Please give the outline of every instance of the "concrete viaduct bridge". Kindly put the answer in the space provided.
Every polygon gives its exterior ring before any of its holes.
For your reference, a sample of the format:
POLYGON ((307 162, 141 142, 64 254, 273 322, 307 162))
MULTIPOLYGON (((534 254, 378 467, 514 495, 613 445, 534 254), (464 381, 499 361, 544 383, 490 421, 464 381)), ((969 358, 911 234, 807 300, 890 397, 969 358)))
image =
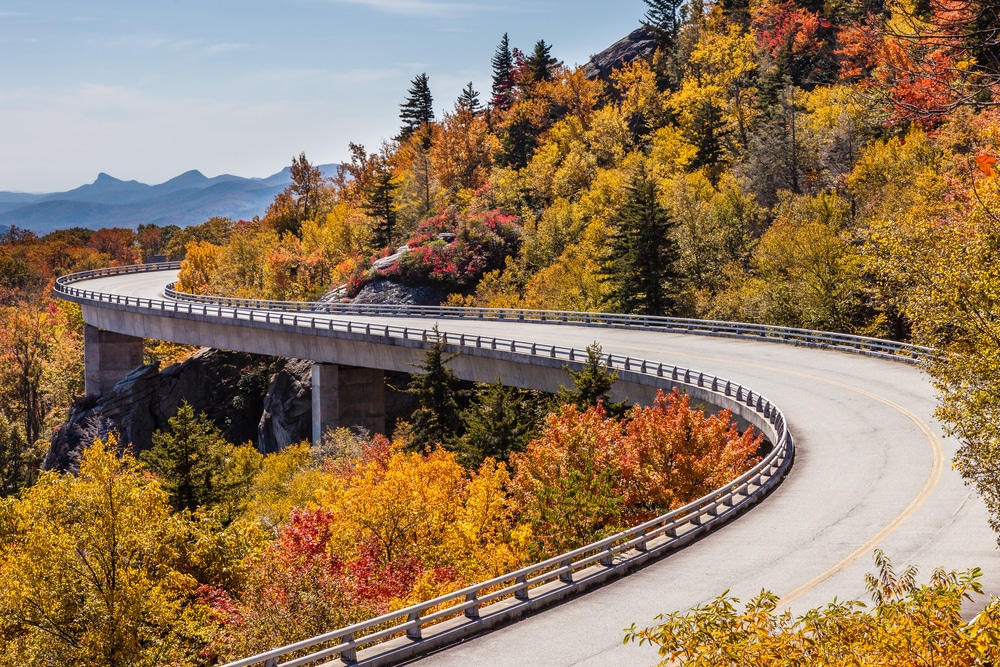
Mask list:
POLYGON ((60 279, 55 292, 83 307, 88 393, 103 393, 141 360, 141 340, 147 338, 314 360, 314 429, 344 423, 382 424, 381 371, 411 370, 427 346, 426 332, 437 323, 450 348, 462 352, 451 364, 461 378, 550 390, 567 381, 563 367, 585 357, 584 348, 597 339, 620 374, 614 393, 644 402, 660 387, 680 386, 701 401, 734 409, 734 414, 764 430, 776 447, 759 468, 697 502, 624 533, 442 599, 233 664, 241 665, 392 664, 411 659, 426 665, 643 665, 658 661, 653 648, 622 645, 623 627, 650 624, 657 614, 706 602, 725 589, 745 600, 767 587, 798 613, 833 599, 865 599, 863 574, 871 569, 871 551, 882 547, 897 563, 954 569, 982 566, 986 593, 1000 596, 1000 566, 984 507, 948 465, 956 446, 933 422, 934 392, 919 368, 904 361, 915 349, 884 341, 771 327, 609 315, 391 307, 327 306, 184 297, 169 290, 178 265, 130 267, 78 274, 60 279), (559 600, 548 612, 510 623, 559 600), (306 650, 316 652, 308 661, 289 658, 306 650))

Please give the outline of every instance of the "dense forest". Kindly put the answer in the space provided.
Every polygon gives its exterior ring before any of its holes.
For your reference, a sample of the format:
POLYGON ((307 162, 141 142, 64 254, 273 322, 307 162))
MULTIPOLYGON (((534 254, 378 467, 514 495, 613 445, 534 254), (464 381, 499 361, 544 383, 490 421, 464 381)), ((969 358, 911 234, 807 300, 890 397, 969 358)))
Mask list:
MULTIPOLYGON (((389 437, 331 432, 321 446, 298 445, 265 457, 252 446, 224 441, 215 425, 186 405, 138 456, 112 438, 85 451, 77 475, 38 471, 47 443, 83 390, 80 309, 49 297, 53 277, 77 270, 143 261, 156 254, 183 260, 179 287, 197 293, 310 300, 344 284, 350 298, 377 280, 432 287, 450 305, 628 312, 769 323, 913 341, 941 351, 927 367, 942 397, 937 417, 962 443, 954 465, 987 501, 994 527, 1000 531, 1000 372, 1000 264, 995 259, 1000 243, 1000 6, 995 0, 929 0, 922 2, 771 0, 647 0, 643 34, 650 48, 596 78, 562 63, 543 39, 523 51, 503 36, 495 51, 488 94, 466 86, 439 119, 426 73, 401 92, 400 123, 393 139, 371 148, 353 144, 337 178, 326 180, 302 153, 292 160, 292 184, 251 222, 217 218, 189 227, 59 231, 42 237, 14 229, 0 241, 0 537, 0 643, 17 664, 203 665, 238 657, 405 605, 589 540, 682 503, 752 465, 761 443, 753 433, 737 433, 726 414, 707 418, 681 395, 663 396, 652 406, 630 408, 607 400, 610 377, 592 349, 587 371, 566 376, 572 388, 553 398, 484 384, 468 391, 455 385, 440 347, 434 346, 410 387, 422 406, 389 437)), ((841 634, 890 663, 925 658, 892 651, 888 637, 947 631, 940 654, 969 665, 1000 613, 992 606, 973 633, 960 620, 961 599, 977 587, 975 574, 936 573, 926 588, 879 556, 880 577, 869 581, 879 615, 848 606, 807 617, 802 626, 774 614, 774 599, 763 594, 741 617, 728 599, 632 635, 664 646, 664 656, 695 665, 716 659, 684 652, 684 641, 707 626, 731 629, 719 646, 768 638, 775 664, 785 664, 824 627, 858 628, 841 634)), ((190 351, 151 341, 147 359, 170 364, 190 351)))

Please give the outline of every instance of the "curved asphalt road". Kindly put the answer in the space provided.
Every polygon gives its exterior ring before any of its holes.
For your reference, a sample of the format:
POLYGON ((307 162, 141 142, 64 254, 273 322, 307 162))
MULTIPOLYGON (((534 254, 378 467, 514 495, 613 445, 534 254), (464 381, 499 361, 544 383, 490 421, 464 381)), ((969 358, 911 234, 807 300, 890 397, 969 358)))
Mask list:
MULTIPOLYGON (((606 351, 702 370, 734 380, 766 395, 783 410, 796 445, 796 460, 788 479, 766 500, 742 518, 689 547, 630 576, 540 614, 417 661, 425 666, 630 665, 654 664, 658 659, 653 648, 622 644, 623 627, 650 625, 655 615, 705 602, 727 589, 744 601, 765 587, 780 595, 796 614, 836 598, 868 600, 862 575, 873 570, 871 555, 876 546, 887 552, 898 569, 909 563, 920 564, 923 581, 937 565, 948 569, 983 568, 986 593, 1000 596, 1000 561, 983 505, 949 466, 956 444, 931 420, 936 398, 924 373, 907 365, 850 354, 761 342, 690 335, 516 322, 440 320, 441 331, 500 336, 582 348, 597 339, 606 351)), ((73 284, 83 289, 157 298, 173 274, 161 272, 94 279, 73 284)), ((429 328, 433 321, 415 318, 369 318, 376 322, 429 328)), ((365 319, 335 315, 336 319, 365 319)))

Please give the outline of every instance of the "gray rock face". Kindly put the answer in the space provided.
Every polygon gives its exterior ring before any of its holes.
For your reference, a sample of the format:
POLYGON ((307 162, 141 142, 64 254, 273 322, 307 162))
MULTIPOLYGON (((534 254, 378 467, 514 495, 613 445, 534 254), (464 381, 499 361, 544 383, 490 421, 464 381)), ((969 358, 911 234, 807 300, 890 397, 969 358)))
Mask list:
POLYGON ((610 75, 613 70, 653 53, 655 49, 655 40, 649 35, 644 27, 640 27, 601 52, 592 56, 590 61, 583 67, 588 78, 593 79, 609 80, 610 75))
POLYGON ((258 427, 258 446, 262 452, 270 453, 279 451, 290 444, 311 438, 312 393, 311 360, 287 360, 273 377, 268 386, 258 427))
POLYGON ((121 443, 131 443, 132 450, 137 454, 151 447, 153 431, 168 428, 168 420, 185 400, 212 419, 230 442, 255 441, 267 384, 273 372, 273 361, 257 355, 205 349, 183 363, 170 366, 160 372, 156 365, 142 366, 133 370, 109 392, 94 401, 84 402, 73 408, 66 423, 55 433, 42 469, 75 470, 81 451, 97 437, 105 438, 113 431, 119 432, 121 443))
MULTIPOLYGON (((153 432, 166 429, 183 401, 190 403, 197 413, 205 412, 221 430, 230 443, 254 442, 264 453, 277 452, 288 445, 312 438, 312 361, 274 358, 248 354, 204 349, 183 363, 170 366, 160 371, 156 365, 141 366, 133 370, 109 392, 95 400, 84 401, 73 408, 67 421, 55 433, 42 469, 77 471, 80 453, 97 438, 106 439, 111 432, 118 432, 122 444, 130 443, 133 452, 138 454, 151 447, 153 432)), ((417 406, 416 397, 404 391, 410 379, 408 373, 386 372, 386 414, 389 431, 397 420, 407 419, 417 406)))
POLYGON ((352 303, 369 304, 424 305, 439 305, 445 298, 445 293, 438 289, 431 287, 411 287, 387 280, 379 280, 368 284, 352 299, 352 303))

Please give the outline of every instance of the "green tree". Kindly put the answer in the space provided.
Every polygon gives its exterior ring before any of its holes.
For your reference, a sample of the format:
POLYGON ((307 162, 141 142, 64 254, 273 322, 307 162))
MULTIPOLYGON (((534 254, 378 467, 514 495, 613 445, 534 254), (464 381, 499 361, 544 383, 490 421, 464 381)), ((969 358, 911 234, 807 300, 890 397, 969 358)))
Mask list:
POLYGON ((651 315, 674 315, 679 307, 677 284, 680 276, 675 266, 679 255, 678 245, 671 235, 671 228, 675 224, 669 213, 658 201, 658 188, 653 176, 641 167, 628 185, 625 202, 611 221, 613 226, 608 251, 604 259, 604 275, 610 285, 609 296, 610 304, 624 312, 651 315))
POLYGON ((398 187, 393 179, 393 175, 391 170, 384 160, 376 156, 370 185, 364 196, 364 206, 366 213, 374 219, 374 233, 373 242, 376 248, 380 249, 390 246, 392 242, 397 220, 395 197, 398 187))
POLYGON ((196 415, 192 406, 185 400, 178 409, 177 414, 168 420, 169 431, 158 431, 152 435, 153 446, 139 457, 161 480, 164 489, 170 494, 171 502, 177 510, 191 510, 212 503, 217 495, 216 482, 222 471, 223 454, 228 445, 221 432, 205 413, 196 415))
POLYGON ((538 40, 535 45, 532 54, 525 59, 525 70, 529 77, 532 83, 552 81, 554 69, 560 64, 559 60, 551 55, 551 45, 546 44, 545 40, 538 40))
POLYGON ((610 391, 617 378, 617 370, 611 370, 606 362, 602 362, 602 346, 596 341, 587 347, 587 359, 581 371, 575 371, 567 367, 566 369, 570 376, 574 387, 573 391, 561 385, 557 398, 558 402, 572 404, 581 412, 602 403, 606 413, 614 417, 619 417, 625 412, 628 401, 614 402, 610 401, 610 391))
POLYGON ((499 378, 495 382, 478 385, 476 394, 470 406, 460 413, 465 433, 458 446, 464 467, 477 470, 486 458, 492 458, 498 461, 507 461, 513 452, 523 451, 527 443, 537 435, 551 402, 547 396, 541 392, 523 390, 504 386, 499 378))
POLYGON ((446 364, 457 355, 446 356, 445 351, 445 343, 436 325, 433 330, 435 339, 425 355, 425 360, 417 366, 424 372, 412 374, 408 390, 420 401, 420 407, 411 415, 411 427, 409 449, 419 451, 444 445, 460 435, 461 423, 459 400, 460 395, 455 374, 446 364))
POLYGON ((429 86, 429 78, 426 73, 422 73, 411 81, 411 86, 408 91, 406 99, 400 106, 400 118, 402 126, 397 139, 402 142, 419 132, 424 133, 429 141, 429 125, 434 119, 433 100, 429 86))
POLYGON ((508 33, 504 33, 501 41, 496 50, 491 62, 492 66, 492 90, 491 107, 496 110, 505 111, 513 105, 514 99, 514 58, 509 43, 508 33))
POLYGON ((656 40, 658 48, 666 50, 671 49, 677 40, 682 22, 681 9, 685 0, 643 0, 648 9, 640 22, 656 40))
POLYGON ((482 109, 482 104, 479 96, 479 92, 475 90, 471 81, 467 85, 461 92, 456 103, 456 111, 468 113, 474 115, 478 114, 482 109))

